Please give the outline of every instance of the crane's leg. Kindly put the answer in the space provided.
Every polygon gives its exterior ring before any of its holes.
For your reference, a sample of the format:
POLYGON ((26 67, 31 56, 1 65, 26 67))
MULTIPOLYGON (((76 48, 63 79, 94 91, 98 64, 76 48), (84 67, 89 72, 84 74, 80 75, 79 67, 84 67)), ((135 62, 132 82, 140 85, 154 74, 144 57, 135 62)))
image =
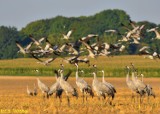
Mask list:
POLYGON ((105 94, 102 94, 102 98, 103 96, 102 101, 103 106, 105 103, 105 98, 106 98, 105 94))
POLYGON ((68 94, 67 96, 68 106, 70 106, 70 100, 68 94))
POLYGON ((131 100, 135 103, 136 98, 135 97, 133 91, 132 92, 131 100))
POLYGON ((84 104, 84 90, 82 90, 82 92, 83 102, 84 104))
POLYGON ((69 107, 70 105, 70 101, 68 92, 66 91, 67 100, 68 104, 69 107))
POLYGON ((100 100, 100 96, 98 96, 98 100, 100 100))
POLYGON ((138 103, 139 98, 139 94, 136 94, 135 99, 135 103, 137 101, 138 103))
POLYGON ((141 103, 141 95, 140 97, 140 105, 141 103))
POLYGON ((43 99, 45 99, 45 93, 43 93, 43 99))
POLYGON ((144 96, 140 95, 140 105, 143 101, 143 97, 144 96))
POLYGON ((62 100, 61 95, 58 95, 59 101, 60 101, 60 105, 61 107, 62 100))
POLYGON ((49 99, 49 94, 47 92, 46 95, 47 99, 49 99))
POLYGON ((60 95, 59 98, 60 104, 62 101, 62 97, 60 95))
POLYGON ((87 102, 87 94, 85 94, 86 100, 87 102))
MULTIPOLYGON (((114 99, 109 100, 109 105, 112 105, 112 101, 114 99)), ((110 99, 110 97, 108 98, 110 99)))
POLYGON ((112 105, 112 101, 110 101, 110 97, 112 96, 109 96, 107 100, 107 103, 110 105, 112 105))
POLYGON ((147 98, 148 104, 150 100, 149 96, 148 95, 147 98))
POLYGON ((131 98, 133 99, 134 98, 133 91, 132 94, 131 98))
POLYGON ((102 101, 102 104, 105 105, 106 104, 105 99, 106 98, 104 94, 102 101))

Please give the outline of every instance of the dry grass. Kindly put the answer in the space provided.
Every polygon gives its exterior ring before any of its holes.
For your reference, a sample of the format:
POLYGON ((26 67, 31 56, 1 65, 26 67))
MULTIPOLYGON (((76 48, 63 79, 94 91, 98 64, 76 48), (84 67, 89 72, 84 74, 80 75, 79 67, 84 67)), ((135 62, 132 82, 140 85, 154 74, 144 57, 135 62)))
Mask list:
MULTIPOLYGON (((19 114, 23 111, 25 111, 29 113, 30 114, 67 114, 65 113, 74 114, 102 114, 111 113, 122 114, 127 113, 125 114, 148 113, 146 114, 155 113, 160 113, 160 100, 159 83, 159 79, 157 78, 146 78, 144 79, 145 83, 152 85, 154 90, 156 94, 156 98, 155 99, 151 97, 149 102, 146 97, 141 105, 139 102, 136 97, 135 103, 131 98, 131 93, 129 89, 127 87, 125 82, 125 78, 107 78, 106 80, 111 83, 115 85, 117 92, 116 96, 113 102, 113 105, 105 104, 98 100, 97 97, 92 98, 88 98, 88 102, 82 103, 82 99, 81 94, 80 94, 78 99, 71 97, 71 106, 69 107, 67 106, 67 102, 65 94, 63 94, 62 104, 60 106, 59 100, 57 99, 53 96, 49 99, 44 99, 39 90, 39 93, 37 97, 31 97, 26 94, 26 85, 30 85, 29 86, 31 89, 36 81, 36 77, 0 77, 0 110, 2 111, 6 110, 11 111, 20 111, 19 114)), ((49 86, 54 82, 55 82, 55 79, 50 77, 40 77, 41 80, 49 86)), ((75 84, 75 78, 69 78, 69 80, 68 80, 72 85, 76 87, 75 84)), ((85 80, 91 84, 92 80, 92 78, 85 78, 85 80)))

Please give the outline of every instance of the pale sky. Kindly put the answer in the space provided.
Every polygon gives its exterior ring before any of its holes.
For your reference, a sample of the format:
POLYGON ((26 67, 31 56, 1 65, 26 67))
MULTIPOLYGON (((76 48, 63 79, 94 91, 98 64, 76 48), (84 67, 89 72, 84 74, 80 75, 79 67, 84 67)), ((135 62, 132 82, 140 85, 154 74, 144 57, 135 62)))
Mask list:
POLYGON ((160 24, 160 12, 159 14, 160 8, 160 0, 0 0, 0 27, 1 25, 8 26, 15 26, 19 30, 23 27, 24 27, 29 23, 36 20, 50 18, 56 17, 58 15, 66 16, 68 17, 72 16, 76 17, 81 16, 89 16, 104 10, 111 9, 120 9, 126 11, 133 21, 142 21, 146 20, 157 24, 160 24))

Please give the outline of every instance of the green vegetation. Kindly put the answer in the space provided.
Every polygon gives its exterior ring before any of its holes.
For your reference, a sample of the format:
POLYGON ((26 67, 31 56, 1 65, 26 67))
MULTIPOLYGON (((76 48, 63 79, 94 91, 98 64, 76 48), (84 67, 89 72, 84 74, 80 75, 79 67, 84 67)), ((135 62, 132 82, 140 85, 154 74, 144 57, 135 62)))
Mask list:
POLYGON ((15 54, 17 51, 17 46, 15 44, 15 40, 20 40, 20 38, 19 33, 15 27, 7 27, 1 26, 0 29, 0 57, 1 59, 8 58, 13 58, 17 57, 17 54, 15 54))
MULTIPOLYGON (((155 60, 145 59, 141 56, 135 56, 131 55, 133 56, 124 56, 104 57, 99 57, 96 59, 91 59, 91 64, 96 64, 98 68, 98 70, 105 70, 105 75, 109 77, 125 77, 126 72, 125 67, 126 65, 130 65, 131 62, 133 62, 138 70, 139 73, 143 73, 145 76, 146 77, 159 77, 160 72, 159 68, 159 60, 157 61, 155 60)), ((25 58, 25 59, 3 60, 1 60, 0 63, 1 64, 0 69, 0 75, 6 75, 25 76, 54 76, 54 74, 53 70, 61 68, 60 67, 61 61, 62 59, 60 58, 56 59, 50 66, 46 66, 36 63, 37 61, 33 59, 29 58, 25 58), (34 70, 38 69, 39 71, 39 73, 38 73, 34 70)), ((95 70, 91 67, 93 66, 88 67, 88 65, 80 63, 79 66, 80 70, 84 70, 85 74, 84 77, 91 77, 91 74, 88 73, 90 73, 94 71, 95 70)), ((73 65, 66 63, 64 63, 65 69, 65 73, 71 70, 73 71, 72 76, 75 76, 76 67, 73 65)), ((102 76, 102 74, 98 72, 98 76, 102 76)))
MULTIPOLYGON (((44 36, 48 37, 49 41, 53 43, 54 44, 62 44, 63 42, 61 39, 63 33, 67 34, 66 33, 71 29, 75 29, 71 37, 72 37, 72 41, 76 41, 75 40, 92 33, 97 34, 100 36, 100 41, 105 41, 109 43, 116 43, 118 39, 122 37, 112 34, 109 33, 107 34, 103 32, 107 29, 116 29, 120 31, 121 33, 125 33, 127 31, 121 26, 121 22, 122 23, 130 28, 131 26, 129 23, 130 18, 128 14, 126 14, 126 12, 122 10, 115 9, 113 10, 105 10, 94 15, 90 16, 71 17, 67 17, 59 16, 49 19, 38 20, 34 22, 29 23, 26 27, 19 31, 14 27, 8 27, 0 26, 0 58, 3 59, 22 57, 24 56, 22 55, 17 55, 18 48, 17 48, 15 44, 15 40, 18 40, 23 46, 27 45, 30 41, 28 37, 29 34, 31 34, 37 39, 44 36)), ((150 39, 154 37, 155 33, 146 33, 146 29, 151 28, 157 26, 160 28, 160 25, 156 25, 156 24, 145 21, 143 22, 137 22, 138 26, 139 25, 145 24, 145 27, 143 31, 143 35, 144 39, 142 39, 142 45, 149 45, 155 49, 159 51, 159 45, 160 41, 151 41, 150 39)), ((141 46, 137 45, 133 45, 125 44, 127 48, 127 50, 122 54, 137 54, 137 49, 141 46)))

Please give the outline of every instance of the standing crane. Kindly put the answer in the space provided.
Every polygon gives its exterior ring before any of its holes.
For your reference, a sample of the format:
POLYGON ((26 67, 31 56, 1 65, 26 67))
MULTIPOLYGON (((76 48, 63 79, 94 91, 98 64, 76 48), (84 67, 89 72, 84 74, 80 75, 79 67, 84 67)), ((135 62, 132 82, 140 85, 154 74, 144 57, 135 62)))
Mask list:
MULTIPOLYGON (((78 72, 79 72, 78 69, 78 65, 76 62, 75 65, 77 67, 76 76, 76 84, 82 93, 83 95, 83 103, 84 101, 84 94, 89 94, 87 93, 89 93, 93 98, 94 94, 91 87, 84 79, 80 78, 79 79, 78 72)), ((86 99, 87 101, 87 96, 85 95, 86 99)))
POLYGON ((47 86, 42 82, 41 82, 39 78, 37 78, 37 81, 39 89, 41 90, 44 97, 47 96, 45 97, 49 98, 48 91, 49 93, 50 88, 47 86), (45 96, 45 94, 46 94, 46 95, 45 96))
POLYGON ((34 87, 33 94, 35 97, 38 93, 37 88, 34 82, 34 87))
POLYGON ((110 88, 113 92, 114 93, 116 93, 116 90, 114 86, 110 83, 105 81, 104 76, 104 70, 99 71, 102 72, 103 76, 102 74, 102 82, 110 88))
POLYGON ((28 88, 28 84, 27 87, 27 94, 31 96, 36 96, 38 94, 37 89, 34 83, 34 90, 33 91, 28 88))
POLYGON ((141 98, 146 92, 145 90, 146 86, 147 85, 142 82, 142 81, 135 77, 135 73, 137 76, 136 71, 134 66, 131 62, 132 69, 133 67, 132 76, 132 80, 134 84, 137 89, 139 94, 140 94, 141 98))
POLYGON ((140 94, 140 104, 142 101, 142 95, 143 97, 146 93, 147 95, 148 96, 153 96, 155 99, 155 95, 153 91, 151 86, 148 84, 147 85, 141 80, 137 79, 134 77, 135 73, 135 68, 133 64, 131 62, 131 64, 133 68, 134 72, 132 72, 132 78, 133 82, 135 85, 137 89, 139 94, 140 94))
POLYGON ((27 84, 27 94, 31 96, 33 96, 33 92, 30 90, 29 89, 27 84))
POLYGON ((69 107, 70 105, 69 93, 73 94, 72 95, 77 97, 78 99, 78 94, 75 88, 72 87, 68 82, 63 79, 63 70, 61 70, 60 73, 61 77, 59 83, 60 81, 60 85, 65 92, 67 97, 68 105, 69 107))
MULTIPOLYGON (((153 96, 155 99, 155 92, 154 94, 153 89, 151 85, 147 84, 146 87, 146 92, 149 99, 149 96, 153 96)), ((141 75, 141 81, 143 82, 144 73, 143 75, 141 72, 140 77, 141 75)))
POLYGON ((132 99, 134 95, 133 96, 133 92, 136 92, 137 94, 138 91, 135 85, 131 79, 129 77, 129 73, 130 69, 129 66, 126 66, 127 72, 126 79, 126 83, 128 87, 132 92, 132 99))
MULTIPOLYGON (((62 63, 61 65, 61 69, 57 70, 54 71, 54 72, 56 75, 56 82, 53 84, 52 85, 50 88, 49 93, 48 91, 49 96, 53 95, 53 93, 56 93, 56 99, 58 97, 60 100, 61 103, 61 98, 63 91, 62 87, 60 85, 60 70, 63 70, 64 69, 62 63)), ((66 82, 68 78, 71 74, 72 72, 72 71, 69 71, 63 78, 66 82)))
MULTIPOLYGON (((102 96, 105 100, 107 94, 109 96, 108 100, 109 102, 109 98, 112 97, 112 101, 114 98, 114 94, 110 88, 103 83, 99 81, 98 80, 96 76, 96 73, 94 72, 92 73, 94 77, 92 84, 93 88, 97 95, 100 100, 100 96, 102 96)), ((111 105, 111 102, 110 103, 111 105)))

